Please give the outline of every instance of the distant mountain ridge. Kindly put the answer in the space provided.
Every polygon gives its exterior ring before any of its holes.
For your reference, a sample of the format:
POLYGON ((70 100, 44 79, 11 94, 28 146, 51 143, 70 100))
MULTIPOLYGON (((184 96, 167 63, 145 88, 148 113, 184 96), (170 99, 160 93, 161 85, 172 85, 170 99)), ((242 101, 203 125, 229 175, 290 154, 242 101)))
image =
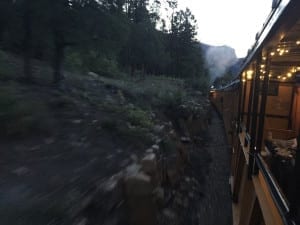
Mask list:
POLYGON ((217 77, 223 76, 226 71, 230 71, 234 75, 238 72, 243 60, 243 58, 237 58, 235 51, 233 48, 225 45, 221 46, 215 46, 202 43, 201 42, 200 46, 203 52, 208 70, 212 81, 217 77))

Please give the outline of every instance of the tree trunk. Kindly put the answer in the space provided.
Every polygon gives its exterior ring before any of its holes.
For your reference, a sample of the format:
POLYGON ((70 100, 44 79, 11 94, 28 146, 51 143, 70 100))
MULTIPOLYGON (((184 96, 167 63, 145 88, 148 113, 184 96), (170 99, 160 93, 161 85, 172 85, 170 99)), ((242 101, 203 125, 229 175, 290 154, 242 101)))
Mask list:
POLYGON ((131 76, 134 76, 135 70, 135 65, 133 64, 131 64, 131 76))
POLYGON ((0 42, 2 42, 4 30, 3 26, 4 28, 4 23, 3 25, 0 21, 0 42))
POLYGON ((59 82, 63 79, 62 68, 64 57, 64 45, 60 43, 56 43, 55 48, 55 50, 53 62, 54 63, 53 68, 54 72, 53 77, 53 82, 56 84, 61 83, 59 82))
POLYGON ((23 67, 24 77, 26 81, 32 81, 32 71, 31 58, 32 38, 32 23, 30 10, 30 6, 28 5, 27 4, 23 17, 24 34, 23 45, 23 67))
POLYGON ((64 57, 64 52, 65 44, 63 34, 57 31, 54 31, 54 49, 53 68, 53 83, 58 84, 59 84, 64 77, 63 76, 62 72, 62 68, 64 57))

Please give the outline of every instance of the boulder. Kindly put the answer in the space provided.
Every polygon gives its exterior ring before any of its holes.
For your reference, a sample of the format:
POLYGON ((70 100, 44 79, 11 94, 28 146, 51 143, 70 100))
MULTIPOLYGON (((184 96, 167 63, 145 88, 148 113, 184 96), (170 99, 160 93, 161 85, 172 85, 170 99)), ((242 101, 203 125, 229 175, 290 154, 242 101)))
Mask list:
POLYGON ((150 174, 156 173, 157 168, 156 155, 154 153, 150 153, 148 154, 141 160, 142 168, 142 169, 145 173, 150 174))
POLYGON ((183 136, 183 137, 180 138, 180 141, 183 143, 190 143, 191 141, 192 140, 188 137, 183 136))
POLYGON ((164 189, 162 187, 158 187, 153 190, 153 195, 154 199, 159 206, 163 206, 165 197, 164 189))
POLYGON ((133 162, 133 163, 137 163, 138 159, 137 155, 135 154, 131 154, 130 157, 133 162))
POLYGON ((125 178, 125 189, 127 197, 134 196, 144 196, 151 195, 152 193, 153 187, 151 183, 151 177, 148 175, 142 172, 138 172, 138 173, 130 175, 125 178))
POLYGON ((177 168, 178 170, 182 170, 185 165, 185 164, 189 162, 189 149, 187 144, 179 143, 178 142, 177 149, 177 168))
POLYGON ((88 71, 88 74, 91 78, 96 79, 100 78, 98 77, 100 76, 96 73, 90 71, 89 73, 88 71))
POLYGON ((140 164, 134 163, 126 167, 125 172, 125 176, 131 176, 135 175, 139 173, 142 167, 140 164))
POLYGON ((139 173, 127 176, 125 179, 125 185, 126 201, 128 209, 129 224, 134 225, 157 225, 156 216, 156 206, 154 202, 152 194, 153 192, 153 186, 151 183, 151 177, 146 174, 140 171, 139 173))
POLYGON ((159 145, 155 144, 154 146, 153 144, 151 148, 156 152, 158 152, 160 148, 159 149, 159 145))
POLYGON ((165 127, 164 125, 156 125, 153 127, 153 131, 157 134, 160 134, 164 131, 165 127))
POLYGON ((176 213, 171 209, 167 208, 163 210, 163 215, 169 220, 173 221, 177 219, 176 213))
POLYGON ((150 148, 146 150, 146 153, 149 154, 154 152, 152 148, 150 148))

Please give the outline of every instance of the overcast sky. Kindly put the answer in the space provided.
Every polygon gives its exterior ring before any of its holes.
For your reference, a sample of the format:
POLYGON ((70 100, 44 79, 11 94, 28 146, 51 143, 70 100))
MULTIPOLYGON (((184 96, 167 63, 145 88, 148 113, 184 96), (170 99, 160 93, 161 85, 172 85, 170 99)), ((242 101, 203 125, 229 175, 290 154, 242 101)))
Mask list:
POLYGON ((244 57, 247 53, 247 51, 255 41, 255 34, 260 31, 267 17, 271 11, 272 0, 178 0, 179 8, 189 7, 196 18, 198 26, 198 39, 203 43, 215 45, 227 45, 234 48, 238 57, 244 57))

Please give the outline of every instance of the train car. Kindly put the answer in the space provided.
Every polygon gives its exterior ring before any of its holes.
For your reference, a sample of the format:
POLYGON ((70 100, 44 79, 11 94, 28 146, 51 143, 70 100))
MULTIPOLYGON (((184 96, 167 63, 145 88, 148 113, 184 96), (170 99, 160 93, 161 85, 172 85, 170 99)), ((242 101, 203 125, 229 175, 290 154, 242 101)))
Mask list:
POLYGON ((234 137, 235 123, 238 113, 238 106, 237 101, 238 103, 239 87, 239 80, 236 80, 229 85, 225 87, 217 89, 212 89, 210 92, 210 99, 217 111, 222 117, 226 118, 224 121, 224 125, 228 142, 231 146, 233 143, 234 137))
POLYGON ((282 0, 273 2, 272 10, 261 31, 257 36, 255 43, 245 59, 238 74, 237 79, 224 88, 211 90, 210 97, 211 101, 223 118, 228 141, 231 145, 231 174, 230 181, 233 204, 233 211, 234 225, 287 225, 300 224, 300 83, 300 0, 282 0))

